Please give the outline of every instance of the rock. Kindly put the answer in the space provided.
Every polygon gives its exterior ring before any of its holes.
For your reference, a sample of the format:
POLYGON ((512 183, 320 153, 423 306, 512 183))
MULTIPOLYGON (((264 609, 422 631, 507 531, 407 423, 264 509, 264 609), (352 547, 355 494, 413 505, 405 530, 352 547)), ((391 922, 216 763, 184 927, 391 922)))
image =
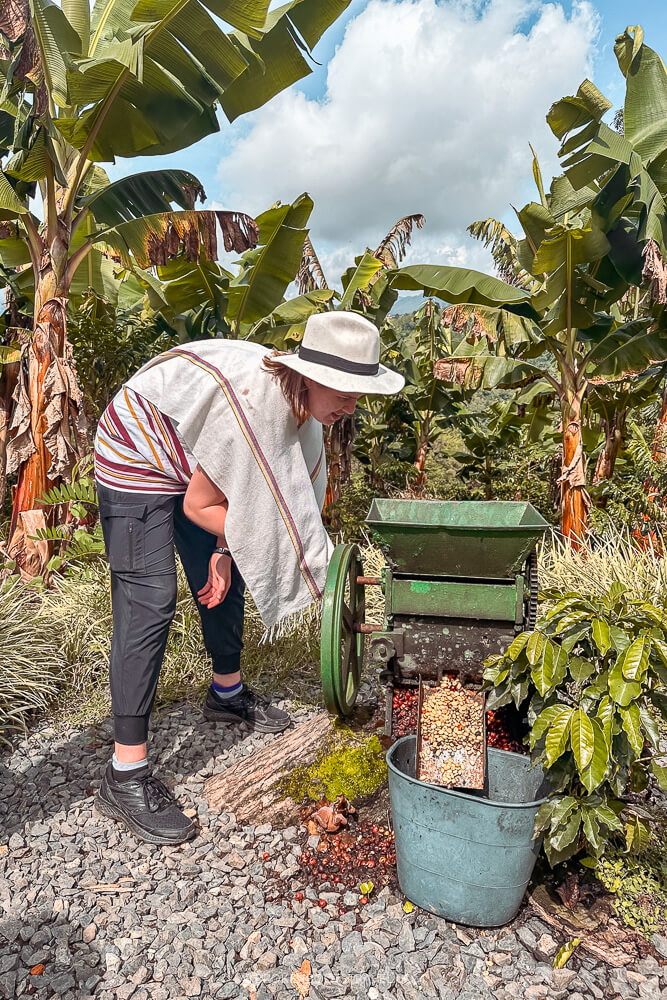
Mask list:
POLYGON ((654 947, 660 956, 667 959, 667 937, 664 936, 657 933, 654 933, 651 940, 654 947))
POLYGON ((531 951, 535 949, 537 942, 537 940, 533 932, 526 926, 521 926, 516 931, 516 937, 531 951))
POLYGON ((91 943, 94 939, 97 932, 97 928, 95 923, 92 922, 83 928, 82 937, 83 942, 87 944, 91 943))
POLYGON ((278 957, 276 953, 271 951, 267 951, 261 955, 256 961, 256 965, 258 969, 267 970, 273 968, 278 964, 278 957))
POLYGON ((415 949, 415 939, 411 924, 405 920, 398 937, 398 944, 399 950, 403 953, 413 952, 415 949))
POLYGON ((535 949, 535 952, 538 958, 543 961, 547 961, 552 958, 557 953, 559 946, 552 936, 548 934, 543 934, 537 941, 535 949))
POLYGON ((568 987, 572 981, 576 978, 577 974, 574 970, 566 968, 554 969, 552 973, 552 980, 553 986, 557 989, 564 989, 568 987))

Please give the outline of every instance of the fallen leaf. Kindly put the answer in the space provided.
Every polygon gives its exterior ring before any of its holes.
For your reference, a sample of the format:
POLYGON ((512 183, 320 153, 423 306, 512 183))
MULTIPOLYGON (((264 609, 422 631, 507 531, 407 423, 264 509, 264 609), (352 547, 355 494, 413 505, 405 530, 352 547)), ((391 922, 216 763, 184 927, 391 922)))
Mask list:
POLYGON ((412 903, 408 900, 406 900, 403 905, 403 911, 406 913, 411 913, 414 909, 414 907, 412 903))
POLYGON ((33 966, 30 970, 30 975, 37 976, 41 975, 45 970, 45 966, 42 962, 33 966))
POLYGON ((370 881, 366 882, 360 883, 360 890, 363 895, 368 896, 370 895, 375 885, 370 881))
POLYGON ((306 959, 304 959, 299 970, 294 970, 291 975, 290 981, 292 985, 302 997, 306 997, 310 990, 311 963, 306 959))
POLYGON ((561 947, 554 958, 553 967, 557 969, 562 969, 566 964, 576 948, 581 942, 581 938, 574 938, 561 947))
POLYGON ((570 911, 574 911, 580 897, 580 888, 577 874, 573 872, 556 890, 563 903, 570 911))

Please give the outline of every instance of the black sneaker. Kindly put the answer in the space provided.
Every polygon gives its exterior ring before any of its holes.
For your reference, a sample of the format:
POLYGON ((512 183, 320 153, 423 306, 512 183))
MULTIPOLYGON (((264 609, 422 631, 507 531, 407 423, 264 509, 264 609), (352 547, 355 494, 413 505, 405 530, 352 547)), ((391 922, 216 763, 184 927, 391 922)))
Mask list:
POLYGON ((270 733, 278 733, 286 729, 292 722, 289 714, 271 705, 269 700, 244 686, 240 692, 232 698, 220 699, 211 686, 209 689, 203 709, 204 716, 208 721, 245 722, 255 731, 270 733))
POLYGON ((192 839, 196 833, 196 826, 180 809, 173 795, 159 779, 151 775, 148 767, 142 768, 136 776, 121 782, 114 779, 111 761, 108 766, 95 801, 96 809, 104 815, 121 821, 139 838, 151 844, 172 845, 192 839))

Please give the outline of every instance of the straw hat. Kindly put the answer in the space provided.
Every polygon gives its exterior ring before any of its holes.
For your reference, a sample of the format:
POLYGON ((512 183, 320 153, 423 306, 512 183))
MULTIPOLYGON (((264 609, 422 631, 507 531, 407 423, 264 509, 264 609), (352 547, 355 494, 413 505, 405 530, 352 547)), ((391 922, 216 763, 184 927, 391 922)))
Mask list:
POLYGON ((310 315, 307 321, 302 341, 296 353, 277 357, 277 361, 322 385, 347 393, 372 394, 396 394, 404 387, 405 380, 402 375, 380 364, 380 336, 377 327, 362 315, 347 311, 332 311, 310 315))

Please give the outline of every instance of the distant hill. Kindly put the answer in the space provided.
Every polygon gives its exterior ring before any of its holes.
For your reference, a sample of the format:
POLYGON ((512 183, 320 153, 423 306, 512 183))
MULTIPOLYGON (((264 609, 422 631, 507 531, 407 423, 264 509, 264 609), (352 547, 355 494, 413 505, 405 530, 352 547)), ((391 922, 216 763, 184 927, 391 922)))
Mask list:
POLYGON ((398 298, 391 311, 391 315, 396 316, 406 314, 412 314, 418 310, 425 300, 423 295, 418 294, 412 295, 403 295, 398 298))

